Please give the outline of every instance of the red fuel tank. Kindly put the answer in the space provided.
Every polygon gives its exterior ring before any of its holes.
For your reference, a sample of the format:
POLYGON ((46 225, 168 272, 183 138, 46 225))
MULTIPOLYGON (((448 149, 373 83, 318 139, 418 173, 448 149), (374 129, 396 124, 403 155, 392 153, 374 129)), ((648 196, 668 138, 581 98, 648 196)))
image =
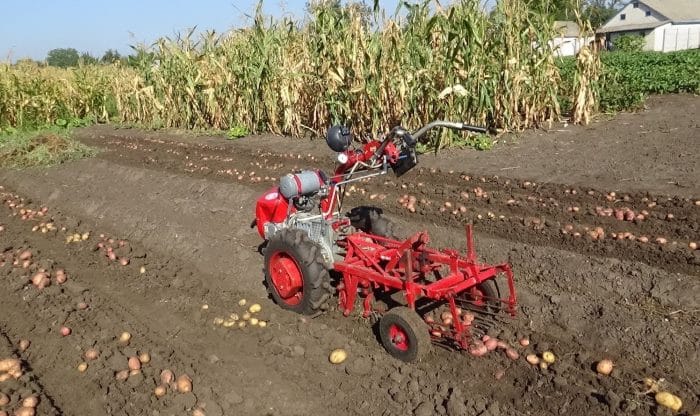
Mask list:
MULTIPOLYGON (((289 208, 289 202, 279 191, 279 187, 274 187, 267 191, 257 200, 255 213, 258 231, 261 237, 265 239, 264 225, 269 222, 276 223, 281 223, 286 219, 289 208)), ((293 206, 291 212, 295 211, 293 206)))

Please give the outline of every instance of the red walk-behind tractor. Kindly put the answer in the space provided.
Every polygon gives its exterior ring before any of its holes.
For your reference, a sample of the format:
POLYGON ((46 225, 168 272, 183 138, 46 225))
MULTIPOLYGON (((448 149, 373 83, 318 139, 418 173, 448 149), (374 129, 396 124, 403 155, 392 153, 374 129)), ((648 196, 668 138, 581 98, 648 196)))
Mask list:
POLYGON ((370 140, 358 148, 351 147, 352 138, 347 128, 338 126, 330 127, 326 140, 330 148, 337 152, 338 165, 333 176, 329 177, 319 170, 305 170, 282 177, 279 184, 262 195, 257 201, 254 226, 263 239, 265 283, 272 298, 280 307, 302 314, 313 315, 326 310, 332 294, 337 293, 340 309, 346 317, 353 311, 357 298, 361 298, 363 316, 378 319, 379 338, 387 351, 398 359, 412 361, 420 359, 433 344, 467 351, 473 337, 482 335, 500 314, 515 315, 516 297, 512 273, 509 264, 490 265, 478 263, 473 247, 471 224, 466 227, 467 246, 465 256, 452 249, 439 250, 428 247, 429 238, 427 232, 419 232, 404 240, 395 238, 393 223, 383 216, 380 208, 365 206, 357 207, 342 215, 341 208, 348 184, 385 174, 391 168, 398 177, 418 164, 414 145, 431 129, 437 127, 480 132, 485 130, 457 122, 435 121, 412 133, 398 126, 379 140, 370 140))

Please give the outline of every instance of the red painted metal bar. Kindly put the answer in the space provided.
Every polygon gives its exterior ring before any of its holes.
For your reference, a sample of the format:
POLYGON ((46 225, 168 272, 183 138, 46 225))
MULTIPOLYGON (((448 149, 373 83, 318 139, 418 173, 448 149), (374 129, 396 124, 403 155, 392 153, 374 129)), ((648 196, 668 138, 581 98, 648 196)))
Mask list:
POLYGON ((421 293, 422 288, 417 290, 416 287, 420 287, 414 281, 413 271, 412 267, 413 259, 412 252, 410 249, 405 252, 403 257, 405 260, 405 286, 406 288, 405 293, 406 301, 411 309, 415 309, 415 305, 416 295, 421 293))

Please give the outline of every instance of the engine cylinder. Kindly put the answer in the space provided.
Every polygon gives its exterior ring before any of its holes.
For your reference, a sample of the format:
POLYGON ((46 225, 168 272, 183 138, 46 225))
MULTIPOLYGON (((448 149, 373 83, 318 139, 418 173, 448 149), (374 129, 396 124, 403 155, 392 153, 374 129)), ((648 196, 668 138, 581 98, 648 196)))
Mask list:
POLYGON ((296 174, 288 174, 281 178, 279 188, 280 192, 285 198, 289 199, 300 196, 310 195, 319 191, 324 182, 318 171, 307 170, 296 174))

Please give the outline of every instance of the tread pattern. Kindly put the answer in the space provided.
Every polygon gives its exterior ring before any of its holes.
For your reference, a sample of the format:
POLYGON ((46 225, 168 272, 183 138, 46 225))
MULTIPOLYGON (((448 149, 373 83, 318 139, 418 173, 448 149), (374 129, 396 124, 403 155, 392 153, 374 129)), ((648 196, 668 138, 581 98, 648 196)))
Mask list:
POLYGON ((327 309, 329 300, 333 292, 330 280, 330 275, 322 256, 320 247, 308 237, 307 233, 298 229, 283 229, 271 237, 265 250, 265 265, 264 272, 267 289, 274 301, 282 307, 302 314, 311 315, 327 309), (269 261, 272 255, 277 252, 284 252, 296 259, 303 275, 303 297, 297 305, 289 305, 282 301, 273 286, 269 272, 269 261))

